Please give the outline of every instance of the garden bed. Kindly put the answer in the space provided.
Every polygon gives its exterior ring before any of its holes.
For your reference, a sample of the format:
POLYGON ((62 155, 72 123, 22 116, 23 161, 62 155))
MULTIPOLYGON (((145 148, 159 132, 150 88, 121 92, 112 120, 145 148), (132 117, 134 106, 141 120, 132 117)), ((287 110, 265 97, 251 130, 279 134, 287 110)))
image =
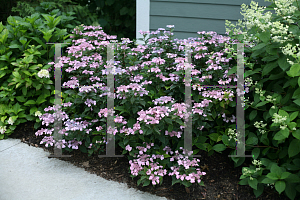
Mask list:
MULTIPOLYGON (((126 183, 131 188, 146 192, 169 199, 180 200, 212 199, 237 200, 269 200, 286 200, 288 199, 283 193, 280 195, 273 189, 269 187, 265 187, 263 194, 256 198, 251 187, 239 185, 239 178, 242 174, 242 167, 251 165, 251 159, 247 158, 242 166, 235 168, 233 162, 229 158, 230 149, 226 149, 222 154, 216 152, 209 157, 207 152, 200 150, 198 155, 201 155, 200 162, 201 171, 206 172, 206 175, 202 176, 202 180, 205 186, 200 186, 197 184, 193 184, 190 188, 186 189, 183 185, 176 184, 171 186, 172 181, 171 177, 167 176, 163 179, 162 185, 157 185, 154 187, 151 185, 145 187, 139 186, 137 184, 138 177, 131 179, 129 169, 130 166, 126 157, 120 158, 113 158, 109 157, 105 158, 99 158, 95 155, 90 157, 78 150, 70 153, 71 158, 57 158, 59 159, 71 163, 76 166, 84 169, 90 173, 109 180, 126 183)), ((19 125, 9 137, 19 139, 23 142, 29 145, 37 147, 53 153, 53 147, 46 148, 43 143, 41 146, 40 142, 44 136, 35 136, 34 122, 28 122, 19 125)), ((120 156, 122 149, 116 145, 116 154, 120 156)), ((44 124, 41 128, 47 128, 44 124)))

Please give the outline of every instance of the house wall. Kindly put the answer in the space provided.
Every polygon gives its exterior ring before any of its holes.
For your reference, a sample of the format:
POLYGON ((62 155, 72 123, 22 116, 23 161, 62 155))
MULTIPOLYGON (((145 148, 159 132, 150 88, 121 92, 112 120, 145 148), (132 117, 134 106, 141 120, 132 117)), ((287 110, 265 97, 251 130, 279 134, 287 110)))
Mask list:
MULTIPOLYGON (((136 38, 143 38, 139 32, 140 30, 153 32, 159 28, 163 28, 166 30, 170 30, 165 25, 174 25, 175 27, 173 38, 183 39, 187 39, 190 37, 198 37, 197 31, 198 32, 206 31, 205 32, 213 31, 220 35, 226 36, 225 20, 229 20, 235 26, 239 19, 245 22, 243 14, 241 16, 241 5, 244 3, 250 7, 251 0, 137 0, 136 12, 137 14, 136 38)), ((263 0, 255 0, 258 4, 258 6, 268 6, 272 4, 272 2, 266 2, 263 0)), ((142 44, 144 43, 138 40, 137 44, 142 44)), ((275 13, 275 11, 273 10, 269 12, 275 13)))

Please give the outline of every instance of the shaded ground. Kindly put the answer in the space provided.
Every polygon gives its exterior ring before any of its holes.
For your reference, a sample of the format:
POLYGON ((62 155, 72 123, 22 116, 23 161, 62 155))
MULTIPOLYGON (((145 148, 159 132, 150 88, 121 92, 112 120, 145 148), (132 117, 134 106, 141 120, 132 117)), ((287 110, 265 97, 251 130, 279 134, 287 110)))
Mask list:
MULTIPOLYGON (((205 187, 194 184, 186 190, 183 185, 176 184, 171 187, 172 178, 169 176, 164 177, 162 185, 156 185, 154 188, 151 184, 147 187, 137 186, 138 177, 131 179, 130 174, 129 164, 126 157, 120 158, 99 158, 96 155, 89 157, 78 149, 67 155, 74 155, 70 158, 48 158, 51 159, 59 159, 71 163, 76 166, 82 168, 91 173, 109 180, 126 183, 131 188, 146 192, 169 199, 179 200, 196 200, 204 199, 211 200, 215 199, 228 200, 250 200, 254 199, 261 200, 285 200, 289 199, 283 193, 280 195, 273 189, 269 187, 265 187, 263 194, 256 198, 251 187, 239 185, 238 182, 240 181, 239 177, 242 175, 241 170, 243 166, 248 166, 251 162, 251 158, 246 158, 247 165, 245 162, 242 166, 235 168, 233 163, 228 156, 231 149, 227 149, 221 154, 216 152, 212 155, 208 157, 207 152, 201 150, 198 154, 202 156, 200 160, 201 171, 207 172, 202 177, 205 187)), ((53 153, 53 147, 46 148, 44 144, 40 146, 40 142, 44 136, 35 136, 34 122, 28 122, 19 125, 15 130, 13 134, 8 137, 12 138, 16 138, 27 144, 38 148, 42 148, 47 151, 53 153)), ((116 145, 116 154, 120 156, 122 149, 116 145)), ((47 128, 45 125, 40 128, 47 128)))

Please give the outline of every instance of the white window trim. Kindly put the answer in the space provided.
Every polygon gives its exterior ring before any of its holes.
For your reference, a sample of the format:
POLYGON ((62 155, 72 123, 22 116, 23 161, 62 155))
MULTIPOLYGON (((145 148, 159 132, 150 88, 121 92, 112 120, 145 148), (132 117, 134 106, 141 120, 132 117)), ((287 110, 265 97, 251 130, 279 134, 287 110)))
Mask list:
MULTIPOLYGON (((140 30, 145 31, 149 31, 150 19, 150 0, 137 0, 136 3, 136 39, 141 38, 143 39, 143 37, 139 32, 140 30)), ((136 45, 141 45, 146 44, 142 41, 138 41, 140 40, 136 41, 136 45)), ((146 39, 149 38, 149 33, 146 38, 146 39)))

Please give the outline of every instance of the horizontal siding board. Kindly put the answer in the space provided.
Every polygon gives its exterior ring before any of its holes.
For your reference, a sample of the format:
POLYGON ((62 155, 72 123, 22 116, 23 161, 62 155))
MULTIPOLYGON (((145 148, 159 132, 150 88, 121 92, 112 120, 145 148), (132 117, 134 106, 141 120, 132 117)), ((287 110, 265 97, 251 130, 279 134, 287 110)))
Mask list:
POLYGON ((225 20, 205 19, 198 19, 192 18, 188 19, 184 18, 164 17, 163 18, 154 16, 150 18, 150 32, 155 31, 159 28, 163 28, 168 31, 170 29, 165 26, 168 25, 175 25, 174 32, 175 35, 175 32, 179 32, 188 34, 192 34, 197 35, 197 32, 207 31, 214 31, 221 34, 225 34, 225 20), (214 30, 212 30, 212 27, 214 27, 214 30), (176 25, 179 24, 178 26, 176 25))
MULTIPOLYGON (((231 20, 244 19, 243 15, 240 14, 241 10, 241 5, 224 5, 202 4, 191 4, 185 3, 163 2, 151 2, 150 7, 150 16, 158 16, 165 17, 163 16, 174 17, 196 18, 205 19, 223 19, 231 20)), ((275 13, 275 11, 272 12, 275 13)))
MULTIPOLYGON (((203 31, 207 32, 211 31, 215 32, 220 35, 227 36, 226 33, 225 20, 229 20, 232 24, 236 25, 239 19, 244 20, 244 16, 240 14, 241 10, 241 4, 245 3, 250 9, 250 0, 211 0, 207 1, 203 0, 184 0, 150 0, 150 21, 149 30, 150 32, 155 31, 159 28, 164 28, 167 30, 166 25, 175 25, 174 35, 176 36, 172 38, 186 39, 190 37, 198 37, 197 32, 201 32, 203 31)), ((264 0, 258 0, 258 6, 266 6, 271 5, 271 2, 264 2, 264 0)), ((275 13, 275 10, 270 12, 275 13)))

